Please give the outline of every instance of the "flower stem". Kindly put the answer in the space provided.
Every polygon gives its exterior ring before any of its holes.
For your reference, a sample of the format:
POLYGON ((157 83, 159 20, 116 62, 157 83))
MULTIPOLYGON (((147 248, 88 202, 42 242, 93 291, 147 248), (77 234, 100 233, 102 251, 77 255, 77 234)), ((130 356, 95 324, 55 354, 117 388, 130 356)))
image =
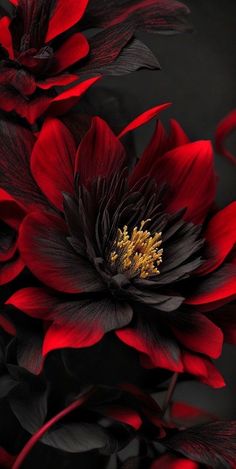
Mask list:
POLYGON ((53 417, 47 422, 30 438, 17 457, 11 469, 19 469, 22 465, 26 458, 29 454, 34 446, 51 427, 65 416, 83 404, 89 397, 91 392, 85 394, 81 397, 69 405, 53 417))
POLYGON ((174 393, 178 377, 178 373, 176 371, 172 376, 167 391, 162 408, 163 414, 164 415, 167 410, 172 397, 174 393))

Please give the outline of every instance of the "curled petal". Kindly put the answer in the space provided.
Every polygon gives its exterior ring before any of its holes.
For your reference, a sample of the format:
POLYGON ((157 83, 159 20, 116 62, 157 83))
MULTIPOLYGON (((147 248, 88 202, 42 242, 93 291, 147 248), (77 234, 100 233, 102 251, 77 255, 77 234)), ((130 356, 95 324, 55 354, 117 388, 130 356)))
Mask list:
POLYGON ((33 150, 31 160, 31 169, 34 177, 42 191, 52 204, 61 210, 63 203, 63 192, 73 193, 74 189, 74 170, 76 151, 76 146, 73 138, 69 131, 60 120, 48 118, 44 123, 33 150))
POLYGON ((186 303, 196 306, 203 306, 205 311, 210 311, 217 306, 228 302, 235 298, 236 298, 236 261, 231 263, 226 263, 220 268, 215 272, 201 281, 199 285, 195 290, 194 294, 185 300, 186 303))
POLYGON ((126 328, 116 331, 116 334, 120 340, 129 346, 134 348, 143 354, 148 356, 150 359, 153 367, 166 368, 173 371, 179 372, 183 370, 183 367, 180 356, 180 351, 177 344, 173 338, 164 335, 160 332, 154 329, 153 325, 149 325, 147 322, 139 321, 137 327, 130 328, 126 328))
POLYGON ((84 13, 88 4, 88 0, 80 0, 78 3, 78 0, 67 0, 66 2, 63 0, 56 0, 54 9, 50 18, 49 23, 48 30, 46 35, 45 42, 49 42, 50 41, 76 24, 80 20, 84 13))
POLYGON ((95 178, 99 176, 107 176, 117 171, 122 167, 125 161, 125 152, 122 144, 103 120, 98 117, 95 117, 92 122, 91 128, 90 129, 82 140, 78 149, 76 160, 76 173, 79 173, 81 184, 87 184, 95 178))
POLYGON ((180 146, 166 153, 163 157, 158 159, 151 172, 158 184, 162 184, 166 183, 168 189, 165 202, 166 209, 171 212, 176 212, 181 209, 186 208, 184 218, 189 221, 195 224, 201 224, 204 220, 215 198, 216 186, 216 179, 214 171, 212 144, 208 141, 199 141, 180 146))
POLYGON ((205 275, 217 269, 221 265, 236 243, 236 202, 233 202, 212 217, 207 226, 204 236, 206 243, 206 260, 197 271, 198 274, 205 275))
POLYGON ((75 63, 87 56, 89 52, 89 44, 85 36, 80 33, 76 33, 63 42, 63 43, 55 52, 54 57, 55 61, 55 65, 50 69, 50 73, 58 73, 66 69, 75 63))
POLYGON ((225 141, 230 134, 236 130, 236 110, 234 110, 228 114, 220 123, 217 128, 216 133, 215 139, 216 151, 220 154, 224 155, 227 158, 235 165, 236 165, 236 161, 235 157, 225 146, 225 141))
POLYGON ((13 59, 14 55, 13 49, 12 40, 11 34, 9 30, 9 26, 11 22, 11 20, 9 17, 5 16, 4 17, 0 19, 0 44, 7 50, 10 59, 13 59))

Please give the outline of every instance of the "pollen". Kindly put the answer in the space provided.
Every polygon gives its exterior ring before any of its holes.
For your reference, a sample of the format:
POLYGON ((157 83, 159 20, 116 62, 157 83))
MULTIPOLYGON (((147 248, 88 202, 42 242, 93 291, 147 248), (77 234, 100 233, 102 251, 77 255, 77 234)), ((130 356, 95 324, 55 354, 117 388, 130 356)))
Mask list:
POLYGON ((148 219, 142 221, 139 228, 135 227, 130 234, 127 225, 117 231, 117 235, 110 254, 110 264, 113 270, 115 270, 120 273, 125 273, 130 278, 138 277, 143 279, 160 274, 158 267, 161 264, 162 260, 163 249, 159 249, 162 243, 161 237, 162 235, 161 231, 152 235, 148 230, 144 230, 145 224, 152 220, 148 219))

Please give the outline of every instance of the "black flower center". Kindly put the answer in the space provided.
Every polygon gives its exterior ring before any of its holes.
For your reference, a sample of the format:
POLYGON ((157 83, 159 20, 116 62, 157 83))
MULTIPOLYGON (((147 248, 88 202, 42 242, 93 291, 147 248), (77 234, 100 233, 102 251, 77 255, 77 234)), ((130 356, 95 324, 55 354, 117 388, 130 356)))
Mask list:
POLYGON ((158 232, 153 235, 147 230, 143 229, 146 224, 152 220, 148 219, 142 221, 139 228, 135 227, 129 234, 127 225, 124 225, 123 229, 118 229, 116 238, 111 251, 108 261, 113 272, 124 273, 129 278, 139 277, 143 279, 160 274, 158 267, 162 261, 162 257, 163 249, 159 249, 162 243, 161 237, 162 233, 158 232))

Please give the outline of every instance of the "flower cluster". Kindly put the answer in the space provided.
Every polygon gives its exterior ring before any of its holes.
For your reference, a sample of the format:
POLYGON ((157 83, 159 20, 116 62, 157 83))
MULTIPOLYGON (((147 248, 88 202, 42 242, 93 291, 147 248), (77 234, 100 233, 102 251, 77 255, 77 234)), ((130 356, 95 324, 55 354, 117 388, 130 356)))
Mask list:
MULTIPOLYGON (((151 32, 185 32, 191 29, 188 20, 188 8, 175 0, 5 0, 0 8, 0 215, 1 225, 0 248, 0 282, 1 294, 0 333, 0 466, 4 468, 57 468, 160 469, 234 468, 236 457, 236 421, 220 421, 218 417, 200 409, 172 399, 177 380, 197 380, 214 388, 225 387, 224 378, 213 361, 221 356, 223 343, 236 344, 236 324, 233 302, 236 296, 236 201, 219 210, 215 201, 217 185, 212 143, 208 141, 191 141, 177 121, 171 121, 167 132, 158 117, 170 104, 158 105, 146 111, 117 131, 99 116, 69 111, 88 88, 104 75, 120 75, 143 68, 159 68, 153 53, 134 35, 140 30, 151 32), (126 138, 152 119, 157 120, 154 134, 142 154, 137 157, 126 138), (93 35, 85 31, 93 28, 101 29, 93 35), (130 448, 136 446, 135 455, 130 448)), ((227 153, 222 141, 236 125, 234 112, 217 129, 216 146, 223 154, 227 153)))

